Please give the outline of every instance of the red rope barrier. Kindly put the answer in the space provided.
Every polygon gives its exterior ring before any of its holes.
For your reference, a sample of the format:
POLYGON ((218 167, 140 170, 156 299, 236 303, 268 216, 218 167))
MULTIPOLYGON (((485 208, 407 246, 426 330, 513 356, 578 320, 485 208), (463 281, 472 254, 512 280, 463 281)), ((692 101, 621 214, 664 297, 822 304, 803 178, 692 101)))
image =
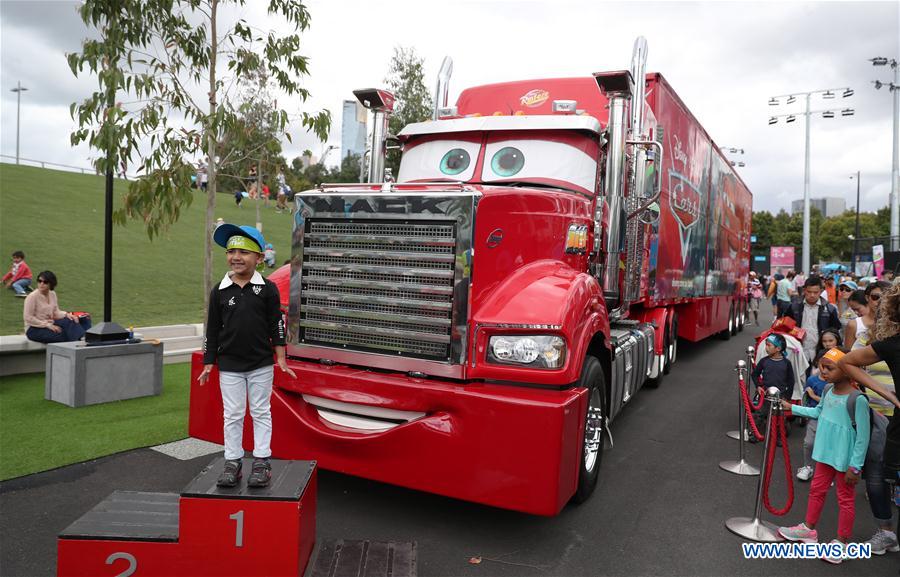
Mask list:
MULTIPOLYGON (((758 441, 762 441, 765 437, 760 433, 752 416, 751 404, 749 398, 746 384, 743 377, 739 375, 739 386, 747 420, 750 426, 750 430, 758 441)), ((764 396, 760 396, 760 403, 759 407, 753 407, 755 411, 760 409, 764 400, 764 396)))
POLYGON ((794 499, 794 490, 789 450, 787 439, 784 414, 776 413, 772 415, 769 431, 770 436, 777 435, 781 442, 783 453, 788 492, 786 504, 782 509, 775 509, 769 499, 769 491, 777 447, 777 443, 773 439, 770 443, 768 452, 766 456, 766 473, 763 485, 763 502, 767 510, 772 514, 778 516, 783 516, 791 509, 794 499))

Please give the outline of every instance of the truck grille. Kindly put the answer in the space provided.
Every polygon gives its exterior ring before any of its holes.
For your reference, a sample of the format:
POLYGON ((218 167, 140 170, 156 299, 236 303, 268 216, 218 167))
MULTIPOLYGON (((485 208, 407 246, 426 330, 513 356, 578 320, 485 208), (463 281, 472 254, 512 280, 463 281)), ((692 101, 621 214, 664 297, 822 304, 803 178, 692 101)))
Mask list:
POLYGON ((454 222, 406 222, 308 219, 304 233, 299 328, 300 343, 444 361, 450 360, 453 290, 455 277, 456 227, 454 222))

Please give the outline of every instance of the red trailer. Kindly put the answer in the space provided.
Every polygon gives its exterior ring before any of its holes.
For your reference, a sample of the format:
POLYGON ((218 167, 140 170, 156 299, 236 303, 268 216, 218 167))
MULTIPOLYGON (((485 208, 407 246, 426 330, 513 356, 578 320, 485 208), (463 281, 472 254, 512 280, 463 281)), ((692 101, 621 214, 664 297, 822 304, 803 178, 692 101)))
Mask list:
MULTIPOLYGON (((604 72, 585 77, 510 82, 464 89, 455 106, 446 106, 447 69, 442 69, 434 120, 408 125, 399 135, 404 151, 397 182, 382 182, 386 121, 394 98, 381 90, 357 91, 360 101, 376 113, 368 184, 328 185, 295 196, 292 263, 274 273, 288 314, 290 364, 298 378, 277 374, 273 394, 273 453, 280 458, 317 460, 320 467, 485 504, 545 515, 557 514, 569 500, 583 501, 594 491, 611 423, 642 385, 658 386, 677 356, 677 336, 694 342, 716 334, 726 338, 743 326, 749 258, 751 195, 714 143, 661 75, 644 73, 646 44, 639 38, 631 71, 604 72)), ((221 399, 216 386, 191 387, 190 436, 222 442, 221 399)), ((194 355, 193 379, 202 368, 200 355, 194 355)), ((253 446, 248 418, 244 443, 253 446)))

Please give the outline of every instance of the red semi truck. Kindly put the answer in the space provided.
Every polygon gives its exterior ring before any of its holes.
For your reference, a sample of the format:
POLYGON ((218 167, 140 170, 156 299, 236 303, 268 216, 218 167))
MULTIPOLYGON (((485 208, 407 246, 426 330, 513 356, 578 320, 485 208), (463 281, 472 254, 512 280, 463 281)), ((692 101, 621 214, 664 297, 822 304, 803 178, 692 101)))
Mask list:
MULTIPOLYGON (((396 183, 384 178, 383 157, 392 95, 379 90, 357 91, 357 97, 375 113, 368 184, 325 185, 295 196, 292 262, 273 274, 288 312, 288 354, 296 379, 277 372, 272 397, 274 457, 314 460, 327 469, 476 502, 543 515, 556 515, 569 500, 585 501, 594 489, 613 421, 642 385, 658 386, 676 359, 678 338, 695 342, 717 334, 726 338, 743 327, 750 246, 751 194, 705 131, 660 73, 645 73, 646 43, 638 38, 631 70, 598 73, 585 77, 516 81, 465 89, 454 106, 447 106, 448 62, 441 68, 433 120, 406 126, 398 136, 403 152, 396 183)), ((222 442, 221 397, 214 385, 191 389, 190 436, 222 442)), ((192 377, 195 383, 203 359, 194 355, 192 377)), ((245 445, 252 448, 252 430, 247 418, 245 445)))

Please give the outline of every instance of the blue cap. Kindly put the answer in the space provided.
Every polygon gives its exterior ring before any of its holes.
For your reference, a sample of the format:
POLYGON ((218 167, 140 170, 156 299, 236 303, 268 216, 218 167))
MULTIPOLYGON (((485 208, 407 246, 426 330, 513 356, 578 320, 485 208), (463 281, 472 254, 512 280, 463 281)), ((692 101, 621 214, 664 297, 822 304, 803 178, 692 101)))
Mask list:
POLYGON ((233 224, 223 223, 216 228, 213 235, 214 242, 224 248, 227 248, 227 240, 235 235, 247 237, 259 246, 259 252, 262 253, 266 243, 261 232, 255 228, 247 225, 238 226, 233 224))
POLYGON ((858 290, 858 284, 851 280, 846 280, 841 282, 839 286, 846 286, 852 290, 858 290))

